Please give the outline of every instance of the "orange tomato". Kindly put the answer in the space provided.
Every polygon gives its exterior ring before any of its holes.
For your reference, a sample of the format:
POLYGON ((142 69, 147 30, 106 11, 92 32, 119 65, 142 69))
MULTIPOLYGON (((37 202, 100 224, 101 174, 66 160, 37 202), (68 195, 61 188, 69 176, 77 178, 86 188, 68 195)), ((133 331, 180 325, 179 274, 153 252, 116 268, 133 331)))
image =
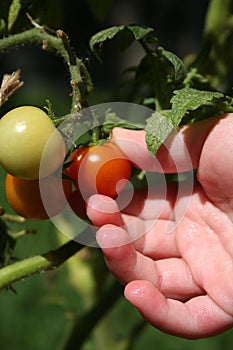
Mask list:
POLYGON ((9 174, 7 174, 5 183, 6 195, 10 205, 18 215, 34 220, 45 220, 60 213, 65 207, 69 198, 70 198, 72 191, 72 183, 70 180, 62 179, 62 183, 63 191, 59 189, 61 179, 54 175, 38 180, 27 180, 15 177, 9 174), (46 194, 46 208, 49 208, 48 214, 45 208, 43 202, 40 189, 40 181, 44 191, 42 192, 46 194))

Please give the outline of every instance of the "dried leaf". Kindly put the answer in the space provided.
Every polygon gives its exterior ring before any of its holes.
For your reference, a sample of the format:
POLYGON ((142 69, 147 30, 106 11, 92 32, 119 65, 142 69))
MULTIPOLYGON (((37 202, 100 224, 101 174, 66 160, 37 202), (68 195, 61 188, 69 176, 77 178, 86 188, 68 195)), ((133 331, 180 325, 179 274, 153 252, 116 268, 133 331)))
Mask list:
POLYGON ((0 89, 0 107, 6 102, 13 93, 21 87, 24 83, 23 81, 20 81, 20 76, 21 72, 19 68, 18 70, 14 72, 11 74, 5 74, 3 77, 0 89))

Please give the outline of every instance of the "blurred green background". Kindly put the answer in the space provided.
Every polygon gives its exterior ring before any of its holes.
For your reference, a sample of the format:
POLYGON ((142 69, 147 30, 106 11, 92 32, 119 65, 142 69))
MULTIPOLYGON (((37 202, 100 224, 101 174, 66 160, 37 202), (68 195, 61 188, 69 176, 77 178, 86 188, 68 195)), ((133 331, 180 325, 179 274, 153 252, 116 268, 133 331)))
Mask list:
MULTIPOLYGON (((102 66, 89 52, 88 42, 92 34, 106 27, 117 24, 141 23, 154 28, 163 46, 181 56, 197 52, 200 48, 204 16, 208 4, 208 0, 161 0, 157 1, 149 0, 92 1, 82 0, 51 1, 47 5, 53 7, 54 17, 47 17, 47 24, 56 28, 61 27, 69 36, 72 44, 81 58, 85 60, 93 78, 95 89, 91 97, 91 103, 100 103, 110 99, 120 78, 120 72, 126 67, 137 63, 141 57, 137 47, 133 46, 127 53, 120 54, 113 43, 105 48, 102 66), (108 6, 105 16, 99 9, 101 5, 108 6)), ((102 276, 95 277, 96 271, 93 267, 93 258, 97 260, 99 274, 103 274, 106 286, 113 278, 107 274, 101 254, 94 249, 78 253, 57 270, 39 274, 14 284, 13 289, 3 290, 0 295, 0 349, 9 350, 63 350, 77 316, 81 317, 96 300, 101 290, 98 286, 102 276)), ((229 331, 220 336, 199 340, 187 340, 167 335, 142 322, 140 315, 121 295, 111 310, 98 324, 81 349, 87 350, 129 349, 191 350, 229 350, 233 340, 233 331, 229 331), (133 340, 131 348, 125 346, 130 333, 133 340)), ((3 106, 2 113, 19 105, 31 104, 43 107, 48 97, 52 103, 55 111, 59 116, 68 112, 70 104, 68 75, 60 59, 33 46, 16 49, 0 57, 0 76, 20 68, 25 85, 3 106)), ((29 220, 26 224, 28 228, 37 229, 37 235, 27 235, 18 242, 14 255, 15 260, 46 252, 57 247, 67 239, 48 222, 34 222, 29 220)), ((0 178, 0 205, 12 213, 5 198, 4 185, 5 173, 1 169, 0 178)), ((46 20, 46 6, 42 9, 46 20)), ((13 225, 12 229, 16 230, 20 228, 13 225)))

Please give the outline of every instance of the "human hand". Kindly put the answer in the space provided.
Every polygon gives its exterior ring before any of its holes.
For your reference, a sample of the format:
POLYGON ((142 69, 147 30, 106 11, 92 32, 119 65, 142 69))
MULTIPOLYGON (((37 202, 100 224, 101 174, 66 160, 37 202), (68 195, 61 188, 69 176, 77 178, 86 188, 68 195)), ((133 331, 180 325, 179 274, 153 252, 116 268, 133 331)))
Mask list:
POLYGON ((88 202, 87 213, 94 225, 100 227, 97 233, 97 240, 104 253, 107 265, 111 272, 125 285, 125 297, 139 310, 143 317, 155 327, 171 334, 187 338, 199 338, 215 335, 233 326, 233 246, 233 187, 232 183, 233 165, 232 157, 233 151, 233 114, 217 119, 210 119, 182 128, 178 134, 172 135, 158 151, 156 159, 151 157, 146 149, 143 131, 134 131, 119 129, 113 130, 113 139, 122 148, 129 159, 145 170, 165 172, 186 171, 197 168, 197 176, 193 184, 188 180, 186 185, 179 191, 179 185, 169 184, 165 196, 159 185, 149 190, 136 190, 130 203, 122 208, 121 201, 98 195, 92 196, 88 202))

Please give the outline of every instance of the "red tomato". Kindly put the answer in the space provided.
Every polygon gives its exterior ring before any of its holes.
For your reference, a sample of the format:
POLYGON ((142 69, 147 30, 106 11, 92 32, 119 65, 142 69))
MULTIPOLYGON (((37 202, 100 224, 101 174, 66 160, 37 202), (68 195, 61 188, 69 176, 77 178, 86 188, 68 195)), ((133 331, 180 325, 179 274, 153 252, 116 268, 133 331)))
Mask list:
POLYGON ((72 163, 68 169, 69 175, 74 181, 75 186, 80 190, 85 199, 89 196, 96 193, 102 194, 111 197, 116 197, 119 192, 123 190, 130 178, 131 172, 131 164, 123 153, 115 143, 111 142, 107 142, 96 146, 83 147, 76 150, 73 154, 71 158, 72 163))
POLYGON ((86 204, 79 190, 77 189, 73 192, 72 192, 71 196, 68 200, 69 205, 77 216, 84 220, 86 220, 88 219, 86 213, 86 204))

